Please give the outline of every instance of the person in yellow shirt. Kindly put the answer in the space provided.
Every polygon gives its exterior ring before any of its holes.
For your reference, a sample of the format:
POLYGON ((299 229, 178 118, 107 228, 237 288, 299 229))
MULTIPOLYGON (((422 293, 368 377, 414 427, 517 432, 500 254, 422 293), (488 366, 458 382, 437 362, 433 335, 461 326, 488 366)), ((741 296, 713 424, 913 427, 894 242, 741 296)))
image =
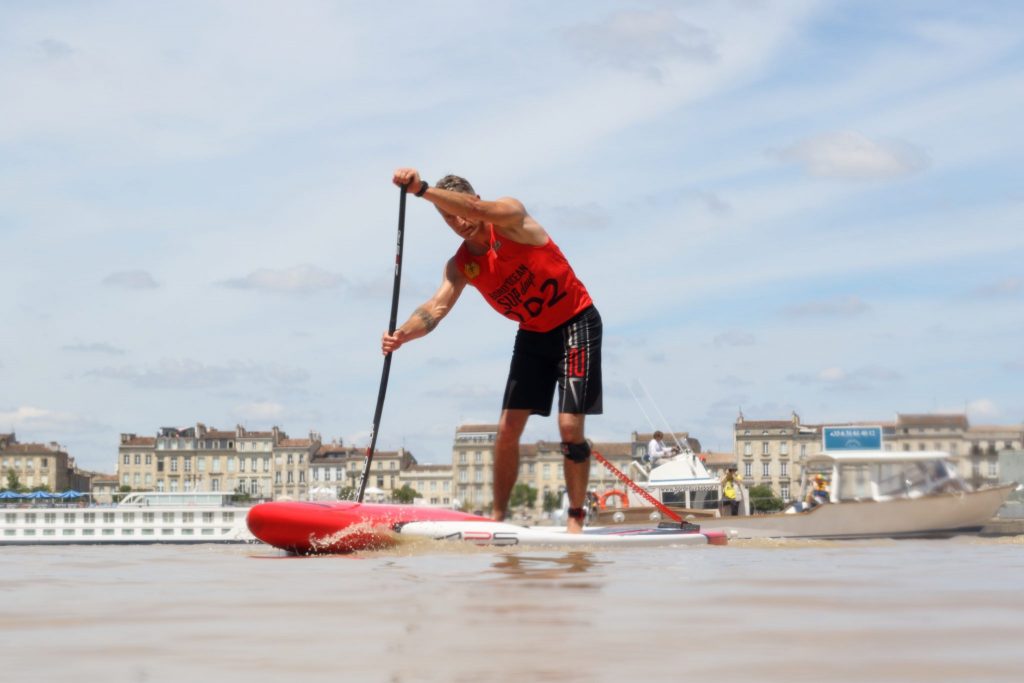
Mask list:
POLYGON ((737 470, 737 466, 730 466, 720 480, 722 500, 723 514, 727 511, 729 516, 737 516, 739 513, 739 497, 742 480, 737 470))
POLYGON ((811 507, 823 503, 828 503, 830 499, 828 488, 828 482, 822 474, 818 473, 812 479, 812 484, 805 500, 806 506, 811 507))

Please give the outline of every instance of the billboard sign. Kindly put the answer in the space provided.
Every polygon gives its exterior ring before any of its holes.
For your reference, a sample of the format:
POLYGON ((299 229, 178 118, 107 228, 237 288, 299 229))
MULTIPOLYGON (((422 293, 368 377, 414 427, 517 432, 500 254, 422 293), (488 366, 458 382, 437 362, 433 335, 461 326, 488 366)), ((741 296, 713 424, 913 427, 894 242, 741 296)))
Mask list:
POLYGON ((862 450, 882 450, 882 427, 878 426, 836 426, 836 427, 823 427, 823 447, 825 451, 862 450))

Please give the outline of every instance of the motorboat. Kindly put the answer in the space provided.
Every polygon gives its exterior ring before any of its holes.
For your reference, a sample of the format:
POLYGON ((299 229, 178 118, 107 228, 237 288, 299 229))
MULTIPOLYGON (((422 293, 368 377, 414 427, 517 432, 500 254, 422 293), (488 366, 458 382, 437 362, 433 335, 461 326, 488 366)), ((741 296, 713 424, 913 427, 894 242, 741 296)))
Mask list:
POLYGON ((55 504, 50 502, 40 505, 31 500, 7 501, 0 509, 0 545, 115 544, 171 543, 175 544, 256 542, 245 523, 248 506, 238 506, 231 503, 232 494, 219 492, 130 492, 116 505, 55 504))
MULTIPOLYGON (((962 478, 948 453, 939 451, 898 452, 875 450, 845 450, 815 454, 802 459, 801 495, 781 512, 769 514, 750 514, 747 504, 738 516, 723 516, 718 509, 709 514, 688 514, 704 529, 726 531, 731 538, 811 538, 828 539, 940 537, 977 533, 990 521, 1018 485, 1014 483, 974 488, 962 478), (815 488, 824 488, 828 495, 814 496, 815 488), (815 479, 825 482, 825 487, 815 486, 815 479)), ((645 486, 652 494, 664 495, 673 483, 658 470, 671 466, 671 462, 652 470, 645 486)), ((675 482, 677 487, 689 483, 683 479, 675 482)))

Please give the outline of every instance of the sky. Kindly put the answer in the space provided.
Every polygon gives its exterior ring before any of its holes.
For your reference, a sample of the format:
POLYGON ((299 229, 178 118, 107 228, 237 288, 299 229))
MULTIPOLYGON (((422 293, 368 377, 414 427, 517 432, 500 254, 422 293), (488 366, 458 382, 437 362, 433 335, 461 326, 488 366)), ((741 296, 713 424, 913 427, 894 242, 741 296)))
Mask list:
MULTIPOLYGON (((516 197, 562 248, 595 300, 604 320, 605 414, 588 418, 588 438, 627 442, 632 431, 687 431, 710 450, 731 450, 734 420, 800 418, 806 423, 894 420, 896 413, 966 412, 972 424, 1020 424, 1024 417, 1024 188, 1020 169, 1024 156, 1024 8, 1017 2, 732 0, 697 2, 644 0, 372 2, 179 2, 2 0, 0 15, 0 429, 26 442, 59 442, 84 468, 113 473, 120 433, 153 435, 164 426, 270 429, 367 445, 381 376, 380 339, 390 312, 399 192, 390 179, 395 167, 417 167, 431 183, 448 172, 466 176, 483 198, 516 197)), ((421 463, 449 463, 456 426, 497 421, 515 328, 469 289, 435 332, 394 354, 377 448, 408 448, 421 463)), ((427 201, 409 197, 399 322, 432 293, 458 241, 427 201)), ((523 440, 558 440, 555 419, 534 417, 523 440)))

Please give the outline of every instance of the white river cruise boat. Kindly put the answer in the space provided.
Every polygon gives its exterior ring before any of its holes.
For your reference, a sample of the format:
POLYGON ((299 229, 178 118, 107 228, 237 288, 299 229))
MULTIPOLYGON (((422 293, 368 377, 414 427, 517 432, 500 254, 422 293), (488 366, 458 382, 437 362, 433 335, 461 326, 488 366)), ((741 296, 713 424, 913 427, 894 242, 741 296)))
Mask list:
POLYGON ((0 545, 95 544, 141 544, 166 543, 183 544, 256 542, 245 523, 248 507, 230 505, 231 493, 207 492, 167 493, 163 492, 134 492, 126 495, 121 502, 114 506, 40 505, 9 505, 0 507, 0 545))

